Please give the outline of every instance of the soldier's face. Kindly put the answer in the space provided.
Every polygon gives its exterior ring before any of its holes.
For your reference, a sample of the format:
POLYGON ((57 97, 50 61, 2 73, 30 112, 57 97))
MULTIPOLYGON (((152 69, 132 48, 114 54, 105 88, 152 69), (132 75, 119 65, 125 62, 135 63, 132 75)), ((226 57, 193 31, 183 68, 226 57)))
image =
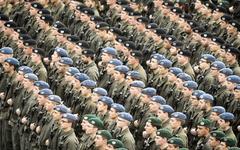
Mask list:
POLYGON ((206 69, 210 67, 210 66, 205 59, 200 59, 199 63, 199 67, 202 69, 206 69))
POLYGON ((122 74, 118 71, 114 71, 114 77, 115 81, 118 81, 123 78, 122 74))
POLYGON ((28 79, 24 78, 23 83, 24 88, 28 89, 29 88, 33 85, 31 81, 28 79))
POLYGON ((60 58, 57 52, 56 51, 51 55, 51 59, 53 63, 54 62, 59 61, 60 58))
POLYGON ((166 113, 161 110, 159 110, 158 113, 158 117, 163 120, 168 119, 168 113, 166 113))
POLYGON ((48 99, 44 106, 47 111, 49 111, 53 110, 53 109, 55 106, 54 102, 53 102, 49 100, 48 99))
POLYGON ((102 53, 101 58, 102 62, 106 63, 110 61, 112 58, 109 54, 105 53, 102 53))
POLYGON ((107 145, 106 150, 115 150, 113 146, 110 144, 108 144, 108 147, 107 145))
POLYGON ((83 94, 84 96, 89 94, 90 93, 91 93, 90 89, 86 88, 88 87, 82 86, 81 89, 82 96, 83 94))
POLYGON ((219 127, 223 129, 224 129, 229 126, 229 122, 227 122, 224 120, 220 118, 217 123, 218 123, 219 127))
POLYGON ((41 59, 39 55, 35 53, 32 53, 31 57, 31 61, 34 62, 39 61, 41 59))
POLYGON ((96 135, 95 140, 94 138, 95 146, 96 147, 100 147, 104 145, 107 145, 107 143, 105 139, 100 135, 96 135))
POLYGON ((235 89, 234 91, 234 95, 236 99, 239 99, 240 97, 240 90, 239 89, 235 89))
POLYGON ((168 73, 167 77, 169 82, 173 82, 177 80, 177 78, 173 73, 169 72, 168 73))
POLYGON ((229 52, 226 52, 225 56, 225 60, 228 62, 232 62, 231 61, 236 59, 236 57, 229 52))
POLYGON ((42 95, 38 95, 37 100, 39 105, 42 106, 46 103, 46 98, 42 95))
POLYGON ((206 133, 207 135, 209 130, 205 127, 203 126, 198 126, 197 129, 197 133, 198 137, 202 137, 206 135, 206 133))
POLYGON ((141 90, 139 88, 135 87, 130 87, 130 93, 133 95, 138 95, 139 94, 141 90))
POLYGON ((87 127, 88 121, 84 119, 83 119, 81 123, 82 130, 85 131, 86 129, 86 125, 87 127))
POLYGON ((122 128, 126 126, 128 124, 126 123, 127 121, 119 117, 118 116, 117 125, 115 125, 119 128, 122 128))
POLYGON ((55 110, 53 110, 52 115, 55 121, 56 120, 60 120, 61 118, 61 113, 59 111, 55 110))
POLYGON ((199 108, 202 110, 206 109, 206 105, 205 100, 200 99, 199 104, 199 108))
POLYGON ((102 102, 103 101, 98 101, 97 106, 97 111, 99 112, 103 111, 107 109, 107 105, 102 102))
POLYGON ((216 147, 219 143, 215 138, 215 137, 210 136, 209 141, 208 139, 208 144, 211 145, 209 146, 213 148, 216 147))
POLYGON ((213 121, 217 121, 219 119, 219 115, 215 112, 211 112, 210 116, 208 117, 213 121))
POLYGON ((114 68, 115 66, 111 64, 108 64, 106 68, 107 74, 110 75, 114 74, 114 68))
POLYGON ((149 110, 152 112, 158 112, 158 111, 160 107, 159 103, 158 103, 151 101, 149 104, 149 110))
POLYGON ((225 82, 226 81, 226 77, 223 73, 219 73, 217 77, 218 81, 221 83, 225 82))
POLYGON ((134 57, 130 55, 128 58, 128 63, 131 65, 136 63, 136 61, 135 57, 134 57))
POLYGON ((90 134, 92 134, 96 132, 96 128, 91 124, 89 123, 87 124, 85 130, 86 128, 85 133, 89 135, 90 134))
POLYGON ((60 124, 62 129, 66 129, 72 126, 72 123, 67 120, 66 118, 62 118, 61 120, 61 124, 60 124))
POLYGON ((156 145, 160 146, 166 144, 167 142, 168 141, 160 136, 156 136, 155 139, 155 141, 156 145))
POLYGON ((158 68, 158 63, 156 59, 152 58, 149 64, 150 68, 150 69, 154 70, 158 68))
POLYGON ((112 5, 116 3, 116 1, 114 0, 107 0, 107 5, 112 5))
POLYGON ((10 63, 4 62, 3 67, 5 73, 7 73, 13 70, 15 68, 9 64, 10 63))
POLYGON ((118 117, 118 115, 115 109, 113 108, 111 108, 109 112, 109 117, 112 119, 114 119, 118 117))
POLYGON ((235 88, 235 84, 229 81, 227 81, 226 84, 226 86, 228 90, 233 90, 235 88))
POLYGON ((172 144, 168 144, 167 150, 177 150, 180 149, 176 147, 172 144))
POLYGON ((182 91, 184 95, 185 97, 186 95, 186 97, 191 95, 192 94, 192 90, 186 87, 183 87, 182 91))
POLYGON ((150 135, 155 132, 155 129, 150 122, 146 122, 146 124, 144 128, 146 132, 147 135, 150 135))
POLYGON ((222 142, 218 145, 217 150, 228 150, 228 147, 225 142, 222 142))
POLYGON ((179 127, 180 126, 181 126, 180 120, 179 122, 176 118, 171 118, 170 120, 170 124, 173 129, 175 129, 179 127))
POLYGON ((18 71, 16 79, 18 81, 23 81, 24 77, 24 73, 22 71, 18 71))
POLYGON ((144 103, 148 103, 150 100, 149 96, 145 94, 142 94, 141 97, 141 101, 144 103))

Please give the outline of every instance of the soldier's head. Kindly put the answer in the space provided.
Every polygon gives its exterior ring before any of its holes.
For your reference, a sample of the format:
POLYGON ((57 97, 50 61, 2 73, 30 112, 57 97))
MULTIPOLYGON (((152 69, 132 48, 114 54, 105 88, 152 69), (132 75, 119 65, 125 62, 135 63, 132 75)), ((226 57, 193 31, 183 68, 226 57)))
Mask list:
POLYGON ((38 94, 40 90, 44 89, 48 88, 46 89, 50 88, 49 84, 47 82, 40 80, 39 81, 35 81, 34 84, 34 90, 33 90, 35 94, 38 94))
POLYGON ((146 134, 147 137, 150 137, 155 134, 158 129, 161 128, 162 124, 162 121, 157 117, 149 117, 146 122, 144 129, 145 129, 144 134, 146 134))
POLYGON ((219 115, 220 119, 218 120, 218 124, 220 128, 224 131, 228 130, 229 128, 232 124, 235 119, 235 117, 232 113, 226 112, 223 113, 219 115))
POLYGON ((157 129, 155 140, 156 145, 160 146, 164 148, 167 147, 168 143, 167 141, 172 137, 172 133, 171 133, 170 129, 166 128, 162 128, 158 130, 157 129))
POLYGON ((102 96, 107 96, 108 94, 108 93, 104 88, 98 87, 96 88, 94 88, 91 96, 91 100, 94 101, 98 101, 98 99, 102 96))
POLYGON ((4 47, 0 49, 0 63, 3 63, 5 59, 13 57, 13 49, 10 47, 4 47))
POLYGON ((94 114, 88 114, 84 115, 82 120, 81 123, 82 130, 85 131, 86 129, 87 124, 88 126, 88 121, 90 118, 94 118, 98 117, 94 114))
POLYGON ((233 91, 234 95, 234 96, 236 99, 240 99, 240 85, 237 85, 234 89, 234 93, 233 91))
POLYGON ((201 95, 205 93, 204 91, 200 90, 197 90, 193 91, 193 92, 190 98, 191 104, 193 106, 196 108, 198 108, 199 98, 201 95))
POLYGON ((111 59, 108 63, 106 67, 106 71, 108 75, 112 75, 113 76, 115 72, 115 67, 120 66, 122 66, 122 62, 120 60, 116 59, 111 59))
POLYGON ((59 72, 63 73, 64 74, 65 74, 67 70, 68 70, 71 65, 73 65, 73 60, 71 58, 67 57, 61 57, 61 58, 58 62, 58 68, 57 68, 59 72))
POLYGON ((62 105, 57 105, 55 106, 53 111, 51 113, 52 117, 53 115, 54 120, 59 121, 61 120, 59 119, 61 119, 63 114, 67 113, 71 113, 71 112, 70 108, 66 107, 65 105, 61 104, 62 105))
POLYGON ((120 66, 116 66, 114 69, 114 73, 113 76, 115 81, 120 81, 125 80, 125 77, 127 73, 129 70, 129 68, 127 66, 123 65, 118 65, 120 66))
POLYGON ((184 147, 184 145, 182 139, 177 137, 173 137, 168 140, 168 145, 167 150, 179 150, 179 149, 184 147))
POLYGON ((110 40, 112 35, 111 31, 110 33, 109 31, 110 27, 108 23, 104 22, 101 22, 97 23, 95 27, 97 29, 95 30, 97 34, 98 34, 101 39, 102 37, 102 40, 107 41, 105 40, 110 40))
POLYGON ((200 109, 203 110, 207 110, 207 111, 211 110, 212 105, 214 101, 214 100, 213 96, 207 93, 203 94, 198 98, 200 98, 199 103, 200 104, 198 104, 200 109))
POLYGON ((218 147, 219 149, 224 150, 229 150, 229 147, 232 147, 236 145, 236 141, 232 138, 228 137, 225 137, 221 139, 221 142, 219 146, 218 147))
POLYGON ((126 80, 128 85, 130 85, 133 81, 140 80, 141 80, 141 77, 139 72, 137 71, 128 71, 126 75, 126 80))
POLYGON ((31 89, 32 91, 34 88, 34 82, 38 80, 38 78, 35 74, 31 73, 28 73, 24 75, 23 85, 24 87, 25 88, 29 90, 31 89))
POLYGON ((118 113, 124 112, 125 110, 124 106, 120 104, 116 103, 113 103, 111 106, 109 113, 109 117, 114 120, 116 120, 118 116, 118 113))
POLYGON ((174 109, 169 105, 161 105, 159 111, 158 112, 158 116, 161 120, 162 118, 162 121, 168 120, 173 112, 174 112, 174 109))
POLYGON ((52 26, 53 22, 54 21, 52 16, 49 14, 42 14, 44 15, 40 16, 40 20, 38 21, 39 23, 39 27, 45 30, 49 28, 48 27, 52 26))
POLYGON ((193 91, 197 89, 198 85, 196 82, 192 81, 186 81, 183 83, 183 87, 182 92, 185 97, 190 97, 192 95, 193 91))
POLYGON ((182 89, 183 87, 183 83, 186 81, 191 81, 192 80, 191 76, 186 73, 182 72, 184 73, 179 73, 177 76, 177 81, 175 83, 178 89, 182 89))
POLYGON ((157 53, 158 54, 152 54, 150 59, 151 60, 147 61, 147 65, 151 68, 150 69, 154 70, 158 68, 159 66, 160 59, 161 60, 166 58, 162 55, 157 53))
POLYGON ((92 50, 85 50, 82 52, 82 56, 81 59, 84 64, 88 64, 94 60, 95 56, 95 52, 92 50))
POLYGON ((151 87, 146 87, 148 88, 145 88, 142 90, 141 101, 146 104, 147 104, 151 101, 151 97, 155 96, 156 94, 156 89, 151 87))
POLYGON ((111 133, 107 130, 99 130, 96 135, 95 139, 94 140, 96 149, 97 148, 105 148, 107 145, 107 141, 111 139, 112 139, 112 137, 111 133))
POLYGON ((240 53, 238 49, 234 47, 228 47, 230 48, 226 49, 225 60, 228 64, 232 64, 235 63, 238 58, 238 57, 240 53))
POLYGON ((33 72, 31 68, 27 66, 21 66, 18 68, 17 77, 16 76, 17 81, 18 81, 22 82, 24 78, 24 75, 28 73, 32 73, 33 72))
POLYGON ((92 80, 86 80, 82 82, 81 83, 81 95, 85 97, 90 97, 93 89, 96 87, 96 82, 92 80))
POLYGON ((203 54, 201 57, 200 61, 199 59, 199 68, 205 70, 209 69, 211 65, 211 63, 215 61, 216 59, 213 55, 209 54, 203 54))
POLYGON ((198 137, 208 137, 211 130, 211 126, 212 124, 210 120, 206 119, 202 119, 198 124, 197 129, 197 133, 198 137))
POLYGON ((101 58, 102 62, 107 63, 112 59, 116 57, 117 56, 117 52, 116 49, 115 49, 111 47, 105 47, 107 48, 103 48, 101 51, 102 53, 101 54, 101 58))
POLYGON ((15 58, 8 58, 4 60, 3 67, 5 73, 13 73, 16 69, 17 71, 17 69, 19 65, 19 61, 15 58))
POLYGON ((74 80, 74 76, 76 73, 80 73, 81 72, 77 69, 79 68, 73 67, 69 67, 69 68, 66 72, 64 77, 65 81, 67 81, 68 84, 72 84, 70 83, 74 80))
POLYGON ((181 112, 175 112, 171 114, 170 124, 173 129, 175 130, 182 126, 183 125, 184 125, 187 118, 186 115, 181 112))
POLYGON ((215 106, 211 108, 213 109, 212 110, 210 115, 209 118, 211 121, 215 121, 216 122, 220 119, 219 115, 225 112, 225 108, 221 106, 215 106))
POLYGON ((44 107, 47 111, 52 112, 52 111, 56 105, 58 105, 62 103, 62 101, 61 97, 60 97, 57 95, 49 95, 45 104, 44 103, 44 107))
POLYGON ((223 85, 225 85, 227 80, 227 77, 233 74, 233 73, 232 69, 228 68, 224 68, 220 70, 219 69, 219 73, 217 77, 219 83, 223 85))
POLYGON ((240 25, 238 22, 239 21, 233 20, 231 20, 230 23, 227 28, 230 33, 238 32, 240 25))
POLYGON ((43 57, 44 59, 45 54, 44 50, 39 48, 35 48, 34 47, 33 52, 31 55, 31 61, 36 64, 39 64, 42 60, 43 57))
POLYGON ((191 52, 190 52, 186 50, 182 50, 178 52, 177 59, 178 63, 183 64, 185 64, 189 62, 190 60, 191 54, 192 56, 191 52))
POLYGON ((240 77, 236 75, 231 75, 227 77, 226 88, 231 91, 233 91, 235 87, 239 84, 240 84, 240 77))
POLYGON ((98 130, 102 130, 104 127, 103 121, 97 117, 93 118, 91 118, 87 120, 88 122, 85 128, 85 133, 88 135, 94 135, 96 134, 98 130))
POLYGON ((133 119, 132 115, 126 112, 122 112, 118 114, 117 127, 121 129, 129 126, 130 124, 133 120, 133 119))
POLYGON ((109 6, 116 4, 117 1, 115 0, 106 0, 107 5, 111 5, 109 6))
POLYGON ((33 50, 36 45, 36 41, 32 39, 27 39, 29 40, 25 40, 23 41, 24 47, 23 51, 25 55, 31 55, 33 50))
POLYGON ((124 148, 124 144, 122 143, 123 142, 117 139, 111 139, 110 141, 109 139, 107 143, 108 145, 106 149, 107 150, 116 150, 118 148, 124 148))
POLYGON ((131 51, 129 58, 128 56, 128 61, 129 65, 135 65, 140 63, 142 61, 140 61, 142 58, 142 53, 139 51, 133 51, 132 53, 131 51))
POLYGON ((73 84, 74 88, 79 89, 80 91, 81 86, 81 82, 86 81, 84 80, 89 80, 90 79, 86 74, 82 73, 76 73, 74 76, 73 84))
POLYGON ((177 67, 170 67, 168 71, 168 73, 167 77, 169 82, 173 83, 177 80, 177 76, 178 74, 183 72, 182 69, 181 69, 177 67))
POLYGON ((56 47, 54 50, 53 54, 51 56, 51 61, 54 62, 58 62, 61 58, 62 57, 68 57, 68 54, 66 50, 62 48, 56 47))
POLYGON ((216 148, 219 144, 220 146, 221 140, 221 139, 225 137, 226 136, 224 132, 220 131, 216 130, 218 131, 214 131, 210 132, 210 137, 208 141, 208 143, 211 148, 216 148))
POLYGON ((130 89, 129 90, 131 94, 132 95, 136 95, 134 96, 140 95, 142 90, 145 86, 145 85, 142 81, 138 80, 134 81, 130 84, 130 89))
POLYGON ((48 96, 52 95, 53 93, 50 89, 46 88, 47 89, 43 89, 38 92, 37 101, 40 106, 44 106, 48 99, 48 96))
POLYGON ((43 5, 38 2, 32 2, 31 4, 30 11, 30 15, 35 16, 33 15, 37 15, 37 11, 41 9, 43 9, 43 5))
POLYGON ((151 100, 149 104, 149 108, 150 112, 157 114, 159 110, 161 105, 165 105, 166 103, 165 97, 164 99, 162 96, 157 96, 159 95, 151 97, 151 100))
POLYGON ((101 96, 98 101, 97 106, 97 111, 102 113, 106 113, 113 103, 113 99, 107 96, 101 96))
POLYGON ((72 127, 73 123, 74 123, 79 119, 77 115, 78 114, 65 113, 64 115, 63 113, 60 123, 60 125, 64 132, 65 131, 69 131, 72 127))
POLYGON ((158 69, 159 73, 163 75, 167 75, 168 71, 168 69, 172 66, 172 62, 170 60, 166 59, 163 59, 159 61, 158 64, 158 69))

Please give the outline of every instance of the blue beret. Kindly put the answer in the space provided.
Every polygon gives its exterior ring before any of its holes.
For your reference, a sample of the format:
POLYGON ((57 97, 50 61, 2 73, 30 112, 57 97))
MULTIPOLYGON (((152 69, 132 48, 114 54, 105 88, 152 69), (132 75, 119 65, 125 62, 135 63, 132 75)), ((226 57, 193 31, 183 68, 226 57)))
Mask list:
POLYGON ((129 85, 133 87, 145 88, 145 86, 144 82, 143 82, 139 80, 136 80, 134 81, 129 85))
POLYGON ((54 110, 56 110, 62 113, 71 113, 71 112, 70 108, 69 108, 62 104, 63 105, 58 105, 54 107, 54 110))
POLYGON ((53 95, 53 94, 52 90, 51 90, 47 88, 41 90, 37 93, 40 95, 45 95, 46 96, 53 95))
POLYGON ((67 72, 72 76, 73 76, 77 73, 80 73, 79 69, 75 67, 69 67, 68 71, 67 72))
POLYGON ((108 62, 108 63, 113 65, 116 66, 122 65, 122 61, 121 61, 117 59, 113 59, 108 62))
POLYGON ((99 100, 97 101, 100 101, 108 105, 109 106, 111 106, 113 103, 113 99, 111 97, 105 96, 101 96, 99 100))
POLYGON ((181 68, 175 67, 171 67, 170 69, 169 67, 169 72, 173 73, 176 77, 178 74, 183 72, 181 68))
POLYGON ((229 81, 233 83, 240 84, 240 77, 236 75, 231 75, 227 77, 227 81, 229 81))
POLYGON ((107 90, 103 89, 105 88, 98 87, 96 88, 95 89, 94 87, 93 92, 98 94, 102 96, 107 96, 108 94, 107 90))
POLYGON ((172 114, 174 111, 174 109, 169 105, 161 105, 160 108, 163 112, 167 112, 168 114, 172 114))
POLYGON ((107 48, 103 48, 101 51, 108 54, 115 56, 117 55, 117 52, 115 48, 109 47, 105 47, 107 48))
POLYGON ((156 54, 152 54, 151 57, 152 58, 157 60, 158 62, 163 59, 166 59, 165 56, 162 55, 158 53, 154 53, 156 54))
POLYGON ((25 74, 29 73, 33 73, 32 69, 30 67, 26 66, 20 66, 18 69, 18 71, 21 71, 25 74))
POLYGON ((8 58, 3 61, 6 62, 10 64, 15 66, 19 66, 20 65, 19 61, 15 58, 8 58))
POLYGON ((28 73, 24 75, 24 78, 34 81, 37 81, 38 79, 38 78, 35 74, 31 73, 28 73))
POLYGON ((199 99, 202 94, 205 94, 205 92, 201 90, 196 90, 194 91, 193 91, 192 95, 197 97, 199 99))
POLYGON ((165 105, 166 103, 165 97, 164 99, 162 96, 160 96, 156 95, 158 96, 154 96, 150 99, 153 101, 158 103, 162 105, 165 105))
POLYGON ((134 120, 133 119, 132 115, 126 112, 122 112, 118 114, 118 118, 119 117, 130 122, 134 120))
POLYGON ((40 89, 49 88, 50 87, 48 83, 44 81, 40 80, 39 81, 35 81, 34 84, 34 86, 36 86, 40 88, 40 89))
POLYGON ((5 54, 13 54, 13 49, 10 47, 4 47, 0 49, 0 53, 5 54))
POLYGON ((228 112, 225 112, 221 114, 220 113, 219 117, 224 120, 227 121, 233 121, 235 117, 234 116, 232 113, 228 112))
POLYGON ((141 78, 141 76, 139 72, 137 71, 128 71, 127 74, 128 77, 129 75, 132 79, 136 80, 140 80, 141 78))
POLYGON ((66 65, 72 65, 73 64, 73 60, 71 58, 67 57, 61 57, 61 58, 59 62, 66 65))
POLYGON ((207 93, 202 94, 199 98, 200 99, 202 99, 208 101, 213 102, 214 100, 213 96, 207 93))
POLYGON ((238 85, 233 89, 237 90, 240 90, 240 85, 238 85))
POLYGON ((226 67, 224 63, 220 61, 214 61, 211 66, 212 67, 214 67, 218 69, 218 70, 222 70, 221 69, 226 67))
POLYGON ((70 121, 73 122, 77 121, 79 119, 77 115, 76 114, 66 113, 62 115, 62 118, 65 118, 70 121))
POLYGON ((233 74, 233 73, 232 69, 228 68, 224 68, 219 71, 219 73, 221 73, 225 75, 225 76, 229 76, 233 74))
POLYGON ((143 94, 147 95, 151 97, 156 95, 156 89, 151 87, 148 87, 142 90, 142 94, 143 94))
POLYGON ((216 59, 213 55, 209 54, 204 54, 200 57, 203 59, 204 59, 209 62, 214 62, 216 59))
POLYGON ((163 66, 165 68, 170 68, 172 66, 172 62, 170 60, 166 59, 163 59, 159 61, 159 65, 163 66))
POLYGON ((68 57, 68 54, 66 50, 62 48, 58 47, 56 47, 55 50, 57 52, 60 57, 68 57))
POLYGON ((49 95, 48 98, 48 100, 55 102, 60 104, 62 101, 61 97, 57 95, 49 95))
POLYGON ((212 112, 217 112, 215 113, 221 114, 225 112, 225 108, 221 106, 215 106, 213 107, 212 108, 212 112))
POLYGON ((124 65, 121 65, 117 66, 113 69, 120 72, 121 73, 126 74, 129 70, 130 69, 126 66, 124 65))
POLYGON ((183 84, 183 86, 189 88, 189 89, 193 89, 193 90, 197 89, 198 85, 195 81, 185 81, 183 84))
POLYGON ((173 118, 176 118, 182 120, 186 120, 187 118, 187 116, 181 112, 175 112, 171 114, 172 119, 173 118))
POLYGON ((125 109, 123 105, 117 103, 113 103, 111 106, 112 109, 113 107, 116 111, 117 112, 125 112, 125 109))
POLYGON ((96 83, 95 81, 91 80, 83 80, 85 81, 81 82, 81 86, 84 86, 91 89, 95 88, 97 84, 96 83))
POLYGON ((177 78, 181 79, 183 81, 191 81, 192 80, 191 76, 186 73, 182 72, 184 73, 179 73, 177 76, 177 78))
POLYGON ((88 76, 84 73, 77 73, 74 75, 75 79, 79 80, 80 82, 91 79, 88 77, 90 76, 88 76))

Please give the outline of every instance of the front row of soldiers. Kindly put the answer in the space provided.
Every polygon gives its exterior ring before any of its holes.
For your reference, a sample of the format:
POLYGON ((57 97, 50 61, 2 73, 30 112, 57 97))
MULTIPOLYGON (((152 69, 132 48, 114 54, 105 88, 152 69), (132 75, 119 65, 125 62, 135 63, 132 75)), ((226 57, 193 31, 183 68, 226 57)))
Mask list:
MULTIPOLYGON (((234 116, 231 112, 226 112, 224 107, 220 106, 213 106, 214 100, 213 96, 200 90, 196 90, 199 85, 195 82, 190 80, 191 78, 174 67, 169 70, 169 74, 178 78, 176 87, 183 92, 183 96, 178 99, 171 102, 156 94, 157 90, 151 87, 145 87, 144 81, 136 80, 129 83, 129 96, 124 103, 116 99, 106 96, 111 94, 114 98, 114 88, 110 88, 108 92, 104 88, 96 87, 96 83, 85 74, 81 73, 74 67, 68 67, 63 70, 64 66, 72 64, 71 58, 63 57, 59 59, 56 73, 63 73, 64 75, 62 82, 67 82, 66 90, 73 92, 71 100, 56 95, 50 88, 49 84, 38 79, 31 68, 26 66, 20 66, 19 61, 11 56, 12 51, 8 48, 1 48, 1 56, 3 72, 0 83, 1 90, 0 94, 1 100, 0 122, 1 126, 0 132, 2 136, 0 138, 1 146, 5 149, 41 149, 72 150, 79 149, 83 150, 88 149, 127 149, 131 150, 138 149, 169 149, 167 150, 184 148, 203 149, 225 149, 236 146, 237 139, 233 131, 232 126, 236 129, 239 128, 234 120, 234 116), (175 103, 171 106, 180 106, 173 108, 166 103, 175 103)), ((123 75, 128 73, 128 68, 115 59, 109 61, 106 74, 113 75, 114 80, 120 80, 123 75)), ((233 91, 239 92, 240 77, 234 75, 226 76, 226 83, 234 86, 233 91)), ((163 66, 167 66, 168 61, 161 61, 163 66)), ((218 69, 219 62, 214 67, 218 69)), ((53 89, 57 91, 62 86, 53 89)))

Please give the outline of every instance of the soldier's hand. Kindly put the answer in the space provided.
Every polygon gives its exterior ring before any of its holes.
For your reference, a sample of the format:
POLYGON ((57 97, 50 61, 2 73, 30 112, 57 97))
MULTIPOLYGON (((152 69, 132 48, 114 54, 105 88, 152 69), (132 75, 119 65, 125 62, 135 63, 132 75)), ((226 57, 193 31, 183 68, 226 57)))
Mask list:
POLYGON ((193 68, 195 72, 199 72, 200 69, 198 65, 197 66, 193 66, 195 67, 193 68))
POLYGON ((37 126, 36 131, 38 134, 41 132, 41 127, 39 126, 37 126))
POLYGON ((144 130, 142 134, 143 138, 147 138, 148 136, 146 131, 145 132, 144 130))
POLYGON ((11 98, 7 100, 7 104, 11 106, 13 105, 13 102, 11 98))
POLYGON ((16 113, 19 117, 21 113, 21 110, 18 108, 17 110, 16 108, 16 113))
POLYGON ((1 94, 0 92, 0 98, 3 99, 5 94, 4 93, 3 91, 1 94))
POLYGON ((135 120, 134 122, 134 126, 137 127, 139 126, 139 124, 138 120, 135 120))
POLYGON ((45 145, 48 146, 49 146, 50 143, 48 138, 45 142, 45 145))
POLYGON ((240 125, 238 125, 237 128, 240 133, 240 125))
POLYGON ((191 134, 193 135, 197 135, 196 129, 194 128, 193 127, 190 131, 191 134))
POLYGON ((35 123, 31 123, 30 125, 30 129, 33 131, 36 127, 36 124, 35 123))
POLYGON ((27 117, 23 117, 21 120, 22 123, 25 124, 27 123, 27 117))

